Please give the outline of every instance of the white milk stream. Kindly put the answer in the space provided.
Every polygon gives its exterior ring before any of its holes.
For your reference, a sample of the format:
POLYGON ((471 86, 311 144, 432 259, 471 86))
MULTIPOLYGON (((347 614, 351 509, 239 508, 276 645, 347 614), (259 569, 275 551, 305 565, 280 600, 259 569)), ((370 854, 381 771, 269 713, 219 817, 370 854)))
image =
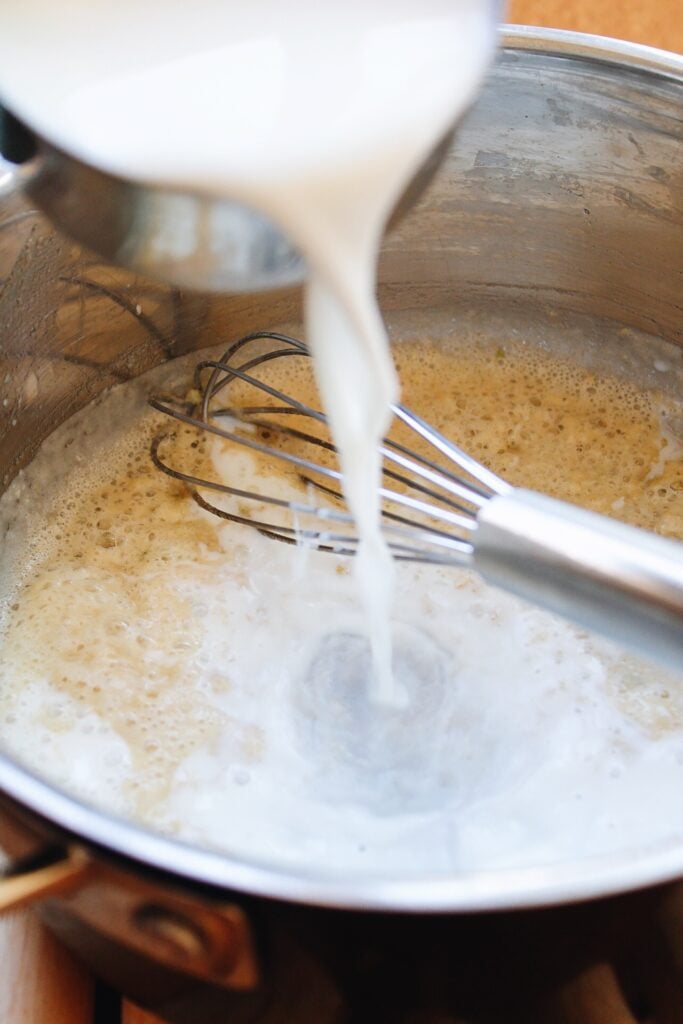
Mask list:
POLYGON ((375 266, 380 238, 393 205, 426 156, 473 97, 488 62, 493 40, 491 5, 483 0, 251 0, 247 3, 206 0, 194 5, 182 0, 12 0, 3 5, 0 41, 0 93, 5 103, 51 141, 96 166, 125 177, 240 199, 271 215, 303 252, 311 271, 306 297, 307 339, 315 357, 319 387, 341 455, 346 494, 363 542, 357 568, 374 652, 374 697, 383 702, 400 698, 392 682, 389 619, 392 584, 391 561, 378 527, 378 444, 389 420, 389 405, 397 396, 397 383, 374 294, 375 266))

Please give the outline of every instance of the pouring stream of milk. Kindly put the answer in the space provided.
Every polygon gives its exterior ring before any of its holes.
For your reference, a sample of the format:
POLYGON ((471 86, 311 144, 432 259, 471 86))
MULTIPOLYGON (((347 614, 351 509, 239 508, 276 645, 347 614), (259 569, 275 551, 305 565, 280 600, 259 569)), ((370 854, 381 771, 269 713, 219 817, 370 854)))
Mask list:
POLYGON ((307 340, 313 352, 321 395, 341 457, 345 493, 362 541, 356 569, 367 615, 375 665, 374 696, 381 701, 399 700, 391 675, 390 608, 392 585, 391 560, 379 528, 379 445, 398 389, 374 292, 376 259, 381 235, 393 205, 426 156, 471 100, 486 68, 493 42, 492 5, 486 0, 306 0, 253 0, 248 4, 211 0, 189 5, 183 0, 34 0, 8 0, 0 18, 0 98, 44 137, 93 165, 128 178, 242 200, 269 214, 304 253, 311 271, 306 296, 307 340))

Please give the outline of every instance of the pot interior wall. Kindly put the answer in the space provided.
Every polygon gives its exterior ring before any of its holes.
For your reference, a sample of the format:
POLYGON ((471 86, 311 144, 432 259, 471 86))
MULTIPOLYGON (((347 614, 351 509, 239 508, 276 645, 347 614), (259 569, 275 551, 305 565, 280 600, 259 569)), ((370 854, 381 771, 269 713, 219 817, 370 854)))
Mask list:
MULTIPOLYGON (((476 315, 527 319, 546 331, 549 311, 569 311, 595 318, 598 334, 605 319, 683 345, 680 296, 683 292, 683 174, 681 164, 683 82, 610 63, 511 49, 503 51, 478 101, 460 127, 453 148, 422 201, 386 239, 380 263, 380 299, 389 321, 400 310, 417 310, 427 331, 431 309, 476 310, 476 315)), ((0 200, 0 373, 4 382, 0 415, 0 470, 4 487, 54 427, 109 386, 136 375, 169 358, 257 329, 300 319, 300 294, 293 290, 255 296, 221 296, 184 293, 105 265, 58 234, 15 193, 0 200)))

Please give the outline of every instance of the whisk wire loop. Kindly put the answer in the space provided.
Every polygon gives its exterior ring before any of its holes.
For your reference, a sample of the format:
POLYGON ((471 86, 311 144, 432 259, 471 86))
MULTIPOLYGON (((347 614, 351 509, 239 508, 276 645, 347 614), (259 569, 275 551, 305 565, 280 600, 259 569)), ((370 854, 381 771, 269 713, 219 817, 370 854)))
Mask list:
MULTIPOLYGON (((200 507, 220 517, 255 528, 271 538, 312 546, 324 551, 349 554, 358 550, 352 518, 344 508, 341 487, 342 471, 307 455, 313 449, 332 457, 338 453, 329 438, 282 421, 298 417, 327 429, 326 415, 255 374, 266 365, 292 356, 310 358, 304 342, 279 332, 251 332, 228 346, 220 358, 200 360, 194 371, 194 387, 199 400, 151 396, 150 406, 177 421, 287 465, 302 485, 319 498, 321 503, 299 501, 239 488, 173 467, 161 446, 170 439, 168 434, 157 435, 152 446, 152 460, 160 470, 186 484, 200 507), (292 522, 280 523, 262 518, 257 511, 265 506, 290 516, 338 525, 333 533, 292 522), (207 490, 253 506, 253 515, 218 506, 201 494, 207 490), (239 383, 240 395, 258 393, 258 402, 224 400, 220 408, 213 407, 220 396, 231 393, 239 383)), ((383 460, 383 480, 380 490, 383 529, 397 558, 457 565, 469 564, 473 552, 472 536, 477 527, 477 513, 493 494, 505 493, 509 485, 458 448, 403 405, 392 406, 395 417, 451 463, 447 465, 392 438, 385 438, 379 450, 383 460)))

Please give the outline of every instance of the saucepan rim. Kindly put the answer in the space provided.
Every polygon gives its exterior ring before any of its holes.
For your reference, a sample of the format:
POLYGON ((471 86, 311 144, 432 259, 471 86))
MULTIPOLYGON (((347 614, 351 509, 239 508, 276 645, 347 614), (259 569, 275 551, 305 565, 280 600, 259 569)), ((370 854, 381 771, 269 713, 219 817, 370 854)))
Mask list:
MULTIPOLYGON (((417 877, 345 876, 320 869, 313 871, 269 864, 199 847, 152 831, 139 824, 109 814, 64 793, 5 755, 0 754, 0 791, 51 828, 59 842, 75 841, 141 868, 161 871, 176 878, 178 883, 195 884, 272 899, 350 910, 385 910, 422 913, 489 911, 551 905, 605 896, 672 880, 683 875, 683 842, 643 846, 637 850, 548 865, 417 877)), ((565 31, 503 25, 501 32, 501 46, 508 51, 524 51, 621 66, 683 83, 683 56, 623 41, 565 31)))

